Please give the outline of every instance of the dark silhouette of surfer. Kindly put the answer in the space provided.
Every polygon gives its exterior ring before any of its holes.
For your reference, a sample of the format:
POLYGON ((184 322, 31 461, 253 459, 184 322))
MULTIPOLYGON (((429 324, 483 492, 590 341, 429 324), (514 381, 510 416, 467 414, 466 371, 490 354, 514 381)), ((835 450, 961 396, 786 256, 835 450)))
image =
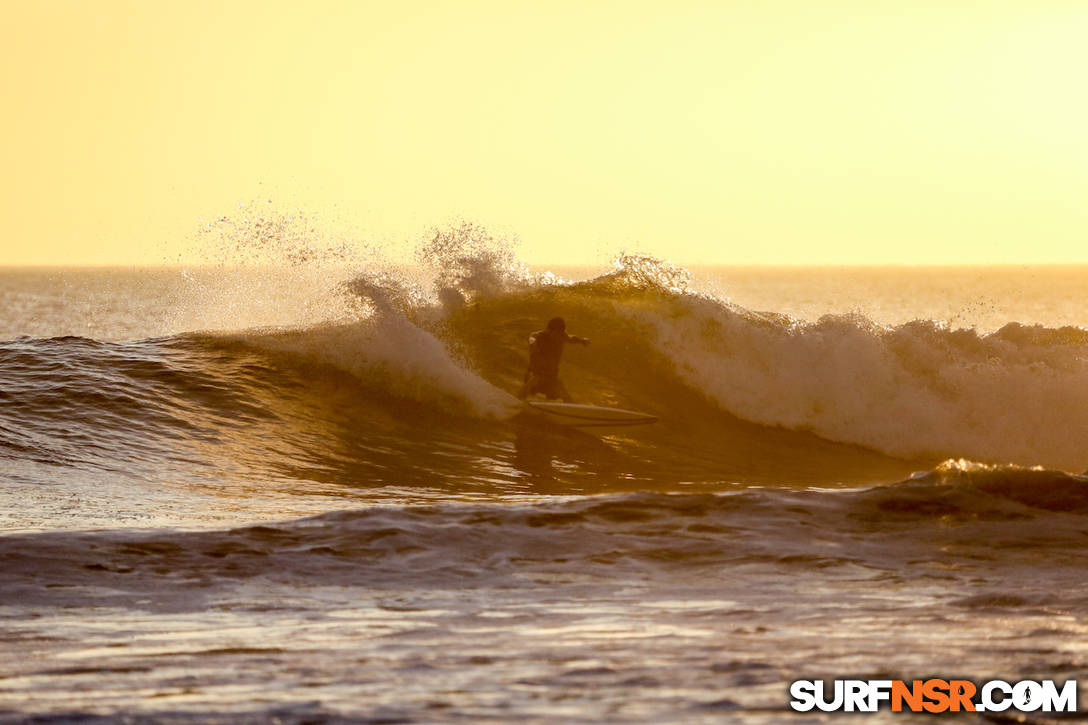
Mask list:
POLYGON ((558 376, 559 363, 565 343, 589 344, 589 340, 584 338, 567 334, 565 320, 557 316, 547 323, 546 329, 532 333, 529 338, 529 363, 523 387, 519 396, 524 399, 537 394, 542 394, 548 399, 560 399, 566 402, 571 402, 571 398, 558 376))

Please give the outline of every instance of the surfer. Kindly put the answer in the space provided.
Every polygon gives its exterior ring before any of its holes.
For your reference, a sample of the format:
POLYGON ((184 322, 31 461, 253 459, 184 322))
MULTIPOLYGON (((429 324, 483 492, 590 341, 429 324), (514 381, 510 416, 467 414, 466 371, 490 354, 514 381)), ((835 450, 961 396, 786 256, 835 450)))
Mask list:
POLYGON ((589 344, 589 340, 584 338, 567 334, 564 318, 556 317, 547 322, 546 329, 532 333, 529 338, 529 364, 525 376, 525 380, 519 397, 524 399, 536 394, 542 394, 548 399, 560 399, 565 402, 571 402, 570 396, 558 376, 558 370, 563 348, 566 343, 589 344))

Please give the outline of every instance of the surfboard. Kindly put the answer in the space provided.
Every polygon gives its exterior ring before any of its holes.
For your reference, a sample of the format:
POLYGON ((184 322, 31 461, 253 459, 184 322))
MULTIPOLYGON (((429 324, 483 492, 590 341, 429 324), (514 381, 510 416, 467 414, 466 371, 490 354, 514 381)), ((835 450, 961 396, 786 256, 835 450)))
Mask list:
POLYGON ((608 428, 635 426, 651 424, 658 420, 656 416, 634 411, 581 404, 545 401, 529 401, 525 404, 533 410, 543 414, 551 421, 568 427, 585 428, 608 428))

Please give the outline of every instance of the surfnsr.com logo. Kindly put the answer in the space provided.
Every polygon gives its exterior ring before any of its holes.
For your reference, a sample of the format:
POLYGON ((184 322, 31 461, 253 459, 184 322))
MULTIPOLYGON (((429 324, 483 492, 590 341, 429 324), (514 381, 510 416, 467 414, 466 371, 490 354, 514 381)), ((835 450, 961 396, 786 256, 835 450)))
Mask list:
POLYGON ((967 680, 932 679, 907 681, 900 680, 835 680, 827 688, 823 680, 797 680, 790 684, 790 706, 794 711, 806 712, 816 709, 827 712, 875 712, 886 706, 893 712, 933 713, 966 711, 997 712, 1013 709, 1022 712, 1077 712, 1077 680, 1066 680, 1060 687, 1052 680, 1008 682, 1000 680, 992 680, 979 685, 967 680))

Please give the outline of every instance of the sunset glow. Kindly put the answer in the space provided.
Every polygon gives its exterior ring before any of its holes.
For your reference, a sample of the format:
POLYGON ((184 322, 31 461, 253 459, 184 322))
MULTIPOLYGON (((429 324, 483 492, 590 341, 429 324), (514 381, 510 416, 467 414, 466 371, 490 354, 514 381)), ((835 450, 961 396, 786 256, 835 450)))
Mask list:
POLYGON ((177 261, 202 221, 269 197, 281 211, 316 215, 333 228, 404 258, 423 229, 463 217, 522 240, 521 255, 529 262, 594 263, 625 247, 687 263, 1060 263, 1088 261, 1088 88, 1088 9, 1083 2, 995 2, 956 8, 903 2, 553 3, 544 8, 497 2, 316 3, 166 2, 6 2, 0 32, 3 164, 0 264, 157 264, 177 261))

